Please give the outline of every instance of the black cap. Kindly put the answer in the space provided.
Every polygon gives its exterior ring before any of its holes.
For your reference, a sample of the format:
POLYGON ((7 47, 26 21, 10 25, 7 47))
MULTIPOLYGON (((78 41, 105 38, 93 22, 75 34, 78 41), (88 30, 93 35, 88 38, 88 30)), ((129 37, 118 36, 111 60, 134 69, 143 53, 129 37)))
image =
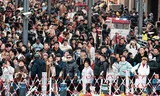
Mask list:
POLYGON ((128 50, 126 49, 124 49, 123 52, 128 52, 128 50))
POLYGON ((56 57, 61 57, 61 55, 62 54, 58 53, 57 52, 56 57))

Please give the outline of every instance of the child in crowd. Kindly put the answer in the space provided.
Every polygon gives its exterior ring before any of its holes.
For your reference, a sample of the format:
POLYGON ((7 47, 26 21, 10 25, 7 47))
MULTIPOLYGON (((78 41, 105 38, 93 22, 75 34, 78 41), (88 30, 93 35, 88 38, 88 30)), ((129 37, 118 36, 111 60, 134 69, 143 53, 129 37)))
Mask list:
POLYGON ((94 77, 93 71, 91 67, 90 68, 91 62, 89 58, 86 58, 84 62, 84 69, 82 71, 82 78, 83 86, 87 86, 82 88, 85 88, 82 90, 87 90, 87 92, 90 92, 90 85, 92 84, 94 77))

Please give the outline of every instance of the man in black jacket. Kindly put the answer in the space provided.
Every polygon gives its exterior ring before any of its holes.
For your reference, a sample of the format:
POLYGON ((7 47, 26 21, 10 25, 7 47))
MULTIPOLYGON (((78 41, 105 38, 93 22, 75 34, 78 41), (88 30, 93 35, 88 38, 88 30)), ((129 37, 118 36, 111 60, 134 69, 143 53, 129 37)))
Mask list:
POLYGON ((142 57, 148 57, 147 53, 143 47, 142 47, 137 50, 139 51, 134 58, 134 62, 137 64, 141 62, 142 57))
POLYGON ((65 78, 68 74, 69 76, 70 77, 72 78, 76 75, 74 74, 78 74, 78 65, 77 65, 75 60, 73 58, 71 54, 70 53, 67 57, 67 61, 66 65, 65 65, 63 70, 64 76, 65 78))
MULTIPOLYGON (((157 69, 160 70, 160 51, 159 53, 160 50, 158 48, 154 48, 153 53, 153 58, 156 62, 157 63, 159 68, 157 69)), ((158 70, 159 74, 160 74, 160 72, 158 70)))
POLYGON ((80 56, 76 61, 77 65, 78 63, 78 68, 80 72, 80 74, 81 74, 84 67, 84 61, 87 57, 87 52, 85 50, 81 50, 80 55, 80 56))
POLYGON ((57 54, 60 53, 61 55, 62 56, 63 56, 63 52, 59 47, 59 42, 55 42, 54 45, 53 49, 51 50, 55 53, 53 54, 57 54))
POLYGON ((95 53, 95 59, 94 72, 94 77, 95 75, 97 79, 98 78, 100 74, 100 65, 101 67, 100 62, 100 55, 101 57, 100 53, 101 53, 98 49, 95 53))
POLYGON ((122 55, 124 48, 125 50, 126 44, 125 46, 125 41, 122 37, 120 40, 120 44, 117 44, 114 51, 116 54, 122 55))
POLYGON ((101 73, 99 74, 102 75, 104 77, 106 77, 107 72, 109 64, 108 63, 106 60, 106 56, 105 55, 101 55, 100 60, 101 65, 100 70, 101 73))
POLYGON ((42 72, 46 72, 46 64, 44 60, 40 59, 40 56, 37 52, 34 56, 35 60, 34 59, 33 64, 31 68, 31 74, 32 80, 34 80, 36 75, 38 75, 38 78, 41 79, 42 77, 42 72))

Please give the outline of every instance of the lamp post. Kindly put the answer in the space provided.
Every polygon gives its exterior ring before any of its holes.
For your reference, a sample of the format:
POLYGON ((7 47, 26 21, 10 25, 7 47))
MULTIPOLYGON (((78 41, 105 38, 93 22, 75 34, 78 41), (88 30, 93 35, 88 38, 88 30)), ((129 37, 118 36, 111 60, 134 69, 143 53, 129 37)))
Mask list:
MULTIPOLYGON (((23 19, 23 44, 27 46, 28 44, 28 17, 24 16, 23 19)), ((27 12, 28 12, 28 6, 29 8, 28 4, 28 0, 24 0, 24 13, 27 12)))
POLYGON ((47 7, 48 11, 49 16, 51 13, 51 0, 48 0, 48 9, 47 7))
POLYGON ((92 26, 91 25, 91 18, 92 8, 91 10, 92 6, 92 0, 88 0, 88 27, 92 26))
POLYGON ((138 9, 139 13, 139 18, 138 31, 138 35, 141 35, 143 30, 142 31, 143 23, 143 0, 138 0, 139 4, 139 8, 138 6, 139 10, 138 9))

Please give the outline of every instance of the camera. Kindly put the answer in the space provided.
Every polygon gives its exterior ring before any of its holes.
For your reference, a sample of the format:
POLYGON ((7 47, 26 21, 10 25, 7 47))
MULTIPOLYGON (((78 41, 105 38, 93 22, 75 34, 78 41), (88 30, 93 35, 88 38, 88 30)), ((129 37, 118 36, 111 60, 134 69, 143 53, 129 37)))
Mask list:
POLYGON ((33 14, 31 13, 33 12, 25 12, 21 14, 24 15, 22 16, 28 17, 33 14))

